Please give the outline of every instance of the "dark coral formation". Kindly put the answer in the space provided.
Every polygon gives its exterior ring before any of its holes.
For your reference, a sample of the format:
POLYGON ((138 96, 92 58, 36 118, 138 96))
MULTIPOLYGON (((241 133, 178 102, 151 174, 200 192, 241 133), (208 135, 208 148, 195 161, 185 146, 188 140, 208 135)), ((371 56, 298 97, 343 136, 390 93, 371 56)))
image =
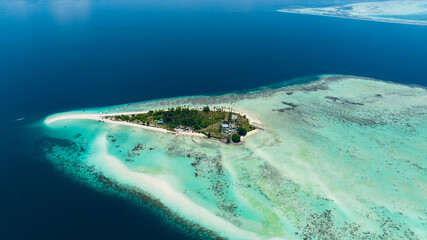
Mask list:
POLYGON ((195 176, 199 178, 206 178, 209 182, 208 190, 212 193, 214 199, 217 207, 221 210, 218 215, 228 220, 238 226, 240 225, 239 216, 237 209, 237 205, 234 201, 236 200, 231 195, 231 185, 233 184, 227 176, 222 164, 222 155, 218 150, 215 156, 210 156, 200 151, 193 147, 188 149, 181 144, 175 142, 168 145, 168 153, 174 156, 178 156, 190 158, 192 161, 191 165, 195 171, 195 176))

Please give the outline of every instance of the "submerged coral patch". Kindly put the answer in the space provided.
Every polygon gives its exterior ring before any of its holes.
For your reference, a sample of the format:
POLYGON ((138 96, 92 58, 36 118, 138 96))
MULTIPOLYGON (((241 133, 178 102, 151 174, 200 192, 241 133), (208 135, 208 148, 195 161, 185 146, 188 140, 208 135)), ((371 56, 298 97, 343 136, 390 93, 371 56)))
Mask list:
POLYGON ((241 94, 232 94, 210 97, 193 97, 170 99, 105 108, 100 110, 113 113, 167 109, 177 106, 203 107, 202 106, 231 108, 256 120, 262 131, 254 135, 246 136, 243 145, 227 144, 198 136, 175 135, 111 122, 98 122, 96 113, 86 120, 76 112, 53 116, 46 121, 50 137, 41 145, 49 159, 70 174, 99 189, 113 189, 119 193, 152 203, 178 222, 203 230, 208 236, 239 239, 422 239, 427 237, 426 222, 427 160, 426 144, 427 140, 427 90, 421 87, 411 87, 351 76, 324 75, 319 80, 305 84, 241 94), (61 121, 68 121, 65 129, 61 121))

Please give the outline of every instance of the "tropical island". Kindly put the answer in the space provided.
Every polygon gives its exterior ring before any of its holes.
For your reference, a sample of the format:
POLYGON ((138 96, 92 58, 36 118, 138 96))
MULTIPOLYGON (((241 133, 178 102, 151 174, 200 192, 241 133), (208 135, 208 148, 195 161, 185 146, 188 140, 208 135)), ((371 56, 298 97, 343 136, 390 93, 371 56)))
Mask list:
POLYGON ((202 232, 214 239, 220 238, 229 239, 382 239, 392 236, 396 239, 425 239, 425 194, 427 188, 425 139, 427 128, 427 92, 424 87, 408 86, 359 77, 334 75, 321 75, 319 79, 308 83, 241 94, 176 98, 54 114, 45 119, 43 129, 46 136, 41 144, 47 157, 54 165, 97 189, 125 195, 141 203, 151 203, 173 221, 180 221, 194 232, 202 232), (246 137, 264 129, 252 138, 244 138, 245 145, 225 144, 226 139, 236 133, 241 126, 248 131, 246 137), (257 129, 249 131, 252 124, 257 129))
POLYGON ((213 138, 228 143, 232 142, 237 143, 241 141, 241 137, 246 136, 248 132, 255 130, 255 126, 251 124, 246 116, 236 112, 233 112, 230 108, 228 111, 223 107, 216 107, 211 110, 208 105, 201 109, 184 107, 178 106, 178 107, 165 110, 151 110, 147 112, 139 113, 134 113, 114 115, 107 115, 103 118, 113 121, 126 122, 144 126, 164 129, 176 133, 197 133, 202 134, 209 138, 213 138))

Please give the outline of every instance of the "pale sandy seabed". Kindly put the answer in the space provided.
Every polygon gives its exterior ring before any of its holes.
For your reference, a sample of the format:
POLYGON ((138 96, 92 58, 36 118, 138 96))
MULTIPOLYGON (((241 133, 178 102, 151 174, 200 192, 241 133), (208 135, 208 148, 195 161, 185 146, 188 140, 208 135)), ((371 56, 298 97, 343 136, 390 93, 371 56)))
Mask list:
POLYGON ((314 15, 336 17, 357 19, 384 22, 420 25, 427 25, 427 1, 423 0, 396 0, 394 1, 377 1, 356 3, 323 7, 288 8, 279 10, 281 12, 314 15))
MULTIPOLYGON (((180 105, 199 106, 228 106, 262 121, 264 130, 247 138, 243 145, 229 145, 191 136, 176 136, 134 127, 79 119, 49 121, 54 115, 45 120, 47 137, 41 146, 50 160, 65 172, 102 191, 114 190, 153 202, 169 214, 187 222, 188 226, 201 228, 212 235, 233 239, 427 239, 427 91, 424 87, 408 86, 349 76, 323 75, 321 79, 310 83, 243 94, 232 94, 210 97, 189 97, 169 99, 105 108, 100 111, 117 112, 143 111, 180 105)), ((72 116, 76 111, 60 115, 72 116)), ((97 113, 100 109, 91 111, 97 113)))

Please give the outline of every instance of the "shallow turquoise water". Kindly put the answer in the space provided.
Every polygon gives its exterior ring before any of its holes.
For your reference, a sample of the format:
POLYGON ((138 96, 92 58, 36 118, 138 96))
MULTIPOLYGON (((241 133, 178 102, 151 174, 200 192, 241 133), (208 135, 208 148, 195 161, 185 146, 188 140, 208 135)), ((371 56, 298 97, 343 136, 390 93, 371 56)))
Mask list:
MULTIPOLYGON (((97 185, 95 181, 83 185, 74 179, 89 181, 91 174, 85 171, 69 170, 67 175, 57 171, 34 148, 38 147, 39 139, 47 129, 37 130, 26 126, 52 113, 87 108, 177 96, 227 92, 275 83, 297 77, 327 72, 368 76, 401 83, 426 85, 427 30, 423 27, 276 13, 277 9, 307 2, 299 0, 261 1, 142 1, 138 0, 62 1, 55 0, 35 1, 22 1, 0 0, 0 104, 6 115, 1 117, 0 186, 0 239, 74 239, 81 238, 126 239, 139 238, 142 232, 145 237, 187 239, 156 219, 144 208, 135 208, 139 203, 123 201, 123 197, 104 193, 106 189, 101 183, 95 192, 88 186, 97 185), (71 172, 81 172, 76 178, 69 178, 71 172), (25 117, 23 121, 13 121, 25 117)), ((75 154, 80 146, 88 151, 96 133, 89 133, 78 142, 70 132, 70 142, 54 136, 62 131, 62 127, 52 132, 52 137, 42 147, 48 150, 54 146, 60 146, 50 156, 53 162, 64 163, 64 167, 77 169, 78 158, 85 164, 87 152, 75 154)), ((246 219, 260 219, 260 214, 243 208, 244 201, 237 199, 246 219)), ((211 182, 206 177, 184 183, 198 189, 198 181, 207 186, 211 182)), ((135 160, 134 164, 156 164, 151 162, 135 160)), ((285 224, 286 231, 293 232, 291 224, 285 224)), ((192 165, 183 168, 195 171, 192 165)), ((193 160, 181 156, 187 163, 193 160)), ((174 186, 184 185, 177 180, 174 186)))
POLYGON ((411 20, 416 20, 427 21, 427 14, 412 14, 410 15, 373 15, 373 17, 390 18, 398 19, 411 20))
POLYGON ((46 154, 50 159, 66 172, 101 190, 113 189, 125 194, 131 189, 149 197, 161 203, 160 208, 186 220, 189 226, 204 229, 212 234, 235 239, 301 238, 340 239, 418 239, 427 237, 424 225, 426 218, 426 197, 423 193, 427 190, 426 160, 427 124, 427 93, 424 88, 399 85, 355 77, 324 75, 320 81, 277 89, 271 89, 243 94, 230 94, 219 96, 168 99, 104 108, 108 112, 154 109, 180 105, 188 105, 198 107, 206 105, 231 107, 261 121, 263 131, 250 137, 241 145, 229 145, 196 137, 176 136, 133 127, 87 120, 61 120, 46 125, 48 133, 57 139, 62 139, 65 143, 47 145, 46 154))

